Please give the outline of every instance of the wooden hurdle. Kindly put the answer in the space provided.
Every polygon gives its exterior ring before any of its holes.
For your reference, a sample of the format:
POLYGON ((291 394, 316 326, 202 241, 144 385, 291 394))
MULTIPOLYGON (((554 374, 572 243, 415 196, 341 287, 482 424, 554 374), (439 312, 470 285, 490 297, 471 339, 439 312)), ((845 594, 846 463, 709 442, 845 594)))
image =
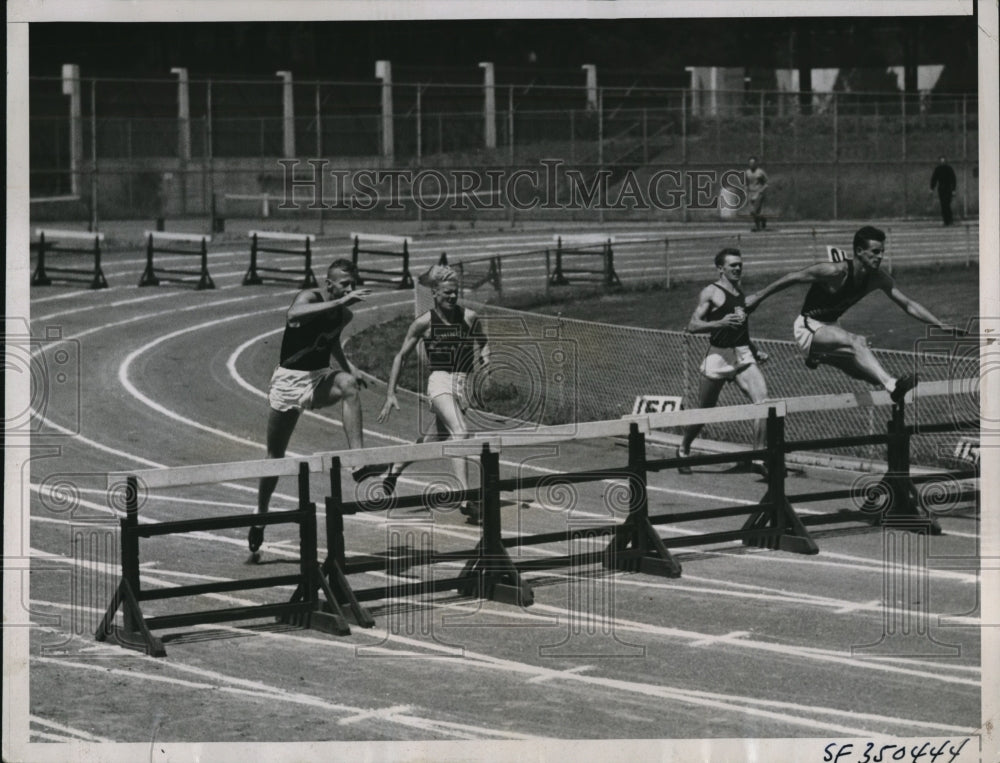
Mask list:
POLYGON ((317 281, 312 269, 312 245, 316 235, 265 231, 250 231, 249 235, 251 239, 250 266, 243 280, 243 285, 256 285, 264 282, 259 272, 279 274, 274 276, 267 276, 268 280, 294 282, 302 289, 318 287, 317 281), (287 268, 258 266, 257 262, 259 253, 294 255, 304 257, 304 265, 302 270, 292 270, 287 268), (274 241, 297 242, 302 245, 303 249, 291 249, 262 245, 261 241, 274 241))
MULTIPOLYGON (((38 252, 37 264, 32 276, 31 286, 48 286, 53 282, 48 273, 66 274, 70 276, 78 276, 89 277, 89 284, 91 289, 109 288, 101 266, 101 245, 104 240, 104 233, 49 229, 36 229, 37 243, 32 243, 30 247, 38 252), (52 254, 76 254, 93 255, 94 264, 92 269, 46 266, 46 256, 52 254), (87 248, 76 246, 58 246, 61 241, 92 241, 92 246, 87 248)), ((70 277, 62 280, 78 281, 83 279, 70 277)))
POLYGON ((146 239, 146 266, 138 285, 141 287, 158 285, 162 281, 184 281, 183 276, 199 276, 199 280, 195 290, 214 289, 215 285, 208 271, 207 260, 207 243, 213 239, 209 234, 172 233, 146 230, 143 235, 146 239), (201 264, 200 270, 192 270, 159 268, 159 272, 183 277, 179 278, 160 277, 154 265, 154 253, 167 253, 200 256, 201 264), (198 250, 163 247, 159 242, 178 242, 198 245, 198 250))
POLYGON ((121 646, 142 651, 151 656, 166 656, 163 641, 153 634, 153 630, 198 624, 274 617, 327 632, 345 635, 351 631, 345 619, 333 609, 335 603, 322 578, 317 557, 315 504, 309 500, 309 474, 321 470, 322 460, 314 457, 307 459, 273 459, 225 464, 204 465, 108 474, 108 487, 113 490, 125 485, 126 513, 120 521, 122 573, 118 587, 95 634, 97 641, 105 641, 110 637, 121 646), (300 532, 300 563, 298 573, 282 575, 145 590, 141 587, 139 539, 179 533, 276 524, 297 522, 300 532), (298 509, 291 511, 275 511, 264 514, 245 514, 139 524, 139 489, 166 488, 251 478, 293 476, 298 478, 298 509), (297 584, 296 593, 288 602, 200 611, 151 617, 144 617, 140 604, 144 601, 283 586, 297 584), (123 628, 117 628, 113 619, 120 607, 123 611, 123 628), (320 611, 319 592, 322 588, 329 611, 320 611))
POLYGON ((613 249, 614 237, 600 234, 583 234, 574 236, 555 236, 555 269, 550 271, 549 250, 545 250, 549 284, 558 286, 567 285, 572 282, 565 275, 583 276, 584 282, 597 282, 606 287, 620 287, 622 284, 614 268, 614 258, 613 249), (564 266, 563 261, 565 257, 575 258, 590 257, 601 257, 601 264, 599 268, 572 268, 564 266))
MULTIPOLYGON (((862 407, 891 406, 892 410, 885 433, 856 436, 782 442, 781 447, 786 452, 864 445, 886 445, 886 470, 878 479, 867 486, 861 506, 855 509, 844 509, 831 513, 803 517, 801 521, 806 526, 859 522, 877 526, 882 525, 935 535, 943 532, 936 518, 921 504, 916 485, 922 482, 969 479, 977 476, 975 469, 961 469, 912 475, 910 461, 910 440, 915 428, 905 423, 905 406, 895 405, 887 392, 880 390, 869 393, 850 393, 794 398, 785 400, 789 414, 822 410, 839 410, 862 407)), ((788 502, 796 504, 842 498, 857 498, 857 490, 849 489, 787 495, 788 502)), ((909 395, 932 396, 950 394, 956 385, 972 385, 974 380, 923 382, 909 395)), ((923 434, 959 431, 978 428, 980 422, 972 420, 921 424, 918 431, 923 434)), ((748 527, 760 521, 758 517, 751 517, 747 523, 748 527)), ((962 490, 962 498, 974 491, 962 490)))
POLYGON ((357 283, 361 285, 368 281, 382 283, 395 284, 397 289, 412 289, 414 285, 409 266, 409 245, 413 239, 407 236, 397 236, 378 234, 349 233, 352 240, 352 261, 358 276, 357 283), (401 261, 399 270, 387 270, 364 266, 360 263, 360 255, 367 255, 384 258, 399 258, 401 261), (401 252, 384 249, 362 248, 362 238, 365 243, 370 242, 378 244, 402 246, 401 252))
POLYGON ((500 437, 483 437, 464 440, 448 441, 323 454, 324 465, 329 470, 331 493, 326 502, 326 525, 328 557, 321 566, 338 603, 352 612, 355 622, 364 627, 372 627, 374 620, 361 602, 386 598, 385 585, 356 591, 347 579, 350 575, 374 571, 396 572, 410 567, 448 561, 464 560, 465 564, 458 576, 395 586, 392 591, 400 597, 455 589, 461 594, 525 606, 533 604, 533 591, 522 579, 501 541, 499 474, 500 437), (455 503, 468 500, 481 501, 482 511, 481 537, 474 549, 444 553, 411 553, 387 559, 347 558, 343 516, 360 512, 398 509, 422 506, 429 500, 439 503, 455 503), (388 462, 421 461, 462 457, 480 457, 482 487, 461 491, 444 491, 432 496, 393 497, 385 501, 344 501, 340 485, 341 469, 388 462))

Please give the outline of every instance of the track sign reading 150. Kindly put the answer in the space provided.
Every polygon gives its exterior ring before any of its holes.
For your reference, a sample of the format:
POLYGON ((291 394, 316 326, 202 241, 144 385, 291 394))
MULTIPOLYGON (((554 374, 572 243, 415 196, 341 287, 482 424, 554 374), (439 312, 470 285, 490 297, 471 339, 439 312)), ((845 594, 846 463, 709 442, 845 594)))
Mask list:
POLYGON ((682 397, 676 396, 648 395, 642 395, 636 397, 632 413, 632 415, 650 414, 676 411, 681 409, 682 397))

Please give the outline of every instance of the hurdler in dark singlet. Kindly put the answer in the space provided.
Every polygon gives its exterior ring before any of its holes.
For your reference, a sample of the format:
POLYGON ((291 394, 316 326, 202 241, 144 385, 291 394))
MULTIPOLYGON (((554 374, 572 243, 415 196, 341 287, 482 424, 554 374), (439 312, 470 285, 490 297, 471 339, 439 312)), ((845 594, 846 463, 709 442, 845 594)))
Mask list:
POLYGON ((806 295, 801 311, 801 315, 826 323, 832 323, 839 319, 844 312, 863 298, 866 294, 869 274, 856 280, 854 271, 853 260, 846 260, 848 271, 844 284, 831 293, 819 283, 812 284, 806 295))
MULTIPOLYGON (((723 326, 711 331, 709 339, 712 346, 720 348, 731 348, 739 346, 746 346, 750 344, 748 320, 744 320, 738 327, 723 326)), ((735 312, 737 307, 745 309, 745 295, 741 292, 735 295, 717 284, 713 284, 724 294, 724 301, 722 305, 710 308, 705 317, 704 321, 711 322, 720 320, 726 316, 735 312)))
POLYGON ((302 321, 297 325, 287 324, 283 335, 280 353, 280 366, 287 369, 307 371, 321 370, 330 367, 331 346, 338 340, 342 327, 344 307, 338 307, 316 317, 302 321))

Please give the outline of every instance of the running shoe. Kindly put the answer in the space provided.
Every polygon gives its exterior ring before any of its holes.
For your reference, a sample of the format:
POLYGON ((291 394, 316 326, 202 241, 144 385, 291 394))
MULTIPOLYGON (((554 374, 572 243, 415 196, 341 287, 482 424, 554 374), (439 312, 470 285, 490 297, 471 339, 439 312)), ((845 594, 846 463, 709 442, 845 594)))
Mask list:
POLYGON ((466 516, 466 523, 473 525, 481 525, 481 513, 478 505, 472 502, 467 502, 460 507, 460 513, 466 516))
POLYGON ((382 488, 385 498, 392 497, 395 493, 396 485, 399 478, 399 472, 392 472, 390 469, 382 478, 382 488))
MULTIPOLYGON (((679 465, 677 468, 678 473, 682 474, 687 475, 693 474, 691 467, 686 465, 679 465)), ((676 451, 676 458, 686 458, 690 457, 690 452, 685 453, 678 447, 676 451)))
POLYGON ((355 469, 352 473, 353 480, 359 483, 366 479, 377 475, 388 470, 389 465, 385 464, 369 464, 355 469))
POLYGON ((252 526, 249 528, 248 539, 248 545, 251 553, 256 553, 260 548, 263 542, 264 536, 264 526, 252 526))
POLYGON ((918 378, 917 374, 907 374, 897 380, 894 390, 889 394, 892 400, 896 405, 903 404, 906 393, 915 387, 918 382, 918 378))

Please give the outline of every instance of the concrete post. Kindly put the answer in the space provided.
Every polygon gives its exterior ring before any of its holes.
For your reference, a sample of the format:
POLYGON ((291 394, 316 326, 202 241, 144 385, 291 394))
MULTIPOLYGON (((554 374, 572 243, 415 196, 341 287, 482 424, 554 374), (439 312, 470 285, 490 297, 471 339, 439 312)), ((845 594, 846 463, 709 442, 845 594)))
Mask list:
POLYGON ((293 93, 292 72, 288 71, 279 71, 275 74, 283 80, 283 158, 295 158, 295 126, 293 93))
POLYGON ((178 157, 184 161, 190 160, 191 156, 190 102, 189 97, 189 80, 187 68, 174 67, 169 71, 178 76, 178 157))
POLYGON ((391 62, 387 60, 378 60, 375 65, 375 77, 382 81, 382 156, 390 161, 394 159, 393 110, 392 95, 391 62))
POLYGON ((494 64, 490 62, 480 62, 479 65, 484 71, 484 135, 485 149, 495 149, 497 144, 496 125, 495 82, 494 64))
POLYGON ((62 69, 62 93, 70 97, 70 157, 71 191, 73 195, 80 195, 80 177, 83 153, 82 104, 79 64, 63 64, 62 69))
POLYGON ((590 64, 586 64, 581 67, 586 73, 586 107, 587 111, 593 111, 597 109, 598 102, 597 95, 597 78, 596 65, 590 64))

